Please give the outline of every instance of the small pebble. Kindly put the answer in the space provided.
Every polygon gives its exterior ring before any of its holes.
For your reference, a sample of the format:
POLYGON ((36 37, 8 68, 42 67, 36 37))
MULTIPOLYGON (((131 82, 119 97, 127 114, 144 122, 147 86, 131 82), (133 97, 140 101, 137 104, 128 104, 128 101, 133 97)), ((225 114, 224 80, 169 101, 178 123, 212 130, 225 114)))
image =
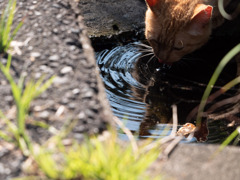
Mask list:
POLYGON ((38 11, 35 11, 35 15, 38 16, 42 15, 42 13, 38 11))
POLYGON ((63 68, 62 68, 60 72, 62 74, 66 74, 70 72, 72 72, 72 70, 73 70, 71 66, 67 66, 63 68))
POLYGON ((35 57, 39 57, 41 54, 38 52, 32 52, 30 56, 35 57))
POLYGON ((89 91, 84 94, 84 98, 89 98, 93 96, 93 92, 91 91, 89 91))
POLYGON ((75 95, 80 93, 80 89, 76 88, 72 90, 72 93, 75 94, 75 95))
POLYGON ((68 98, 64 97, 61 99, 61 103, 64 104, 68 104, 70 100, 68 98))
POLYGON ((44 111, 39 113, 38 112, 37 117, 41 118, 45 118, 44 119, 49 117, 50 113, 48 111, 44 111))
POLYGON ((57 19, 61 19, 62 18, 62 14, 58 14, 56 17, 57 19))
POLYGON ((66 25, 70 24, 70 21, 64 19, 62 22, 64 22, 62 23, 66 25))
POLYGON ((86 117, 85 113, 84 112, 80 112, 77 117, 81 120, 81 119, 85 119, 86 117))
POLYGON ((49 67, 45 65, 42 65, 38 68, 44 72, 50 73, 54 71, 49 67))
POLYGON ((58 33, 58 29, 56 28, 55 27, 52 31, 55 33, 58 33))
POLYGON ((61 85, 69 81, 69 79, 64 77, 55 77, 53 81, 53 84, 56 85, 61 85))
POLYGON ((65 108, 62 104, 57 110, 55 114, 55 115, 59 117, 60 116, 64 113, 65 109, 65 108))
POLYGON ((53 55, 49 57, 49 60, 52 61, 56 61, 60 58, 59 57, 58 55, 53 55))

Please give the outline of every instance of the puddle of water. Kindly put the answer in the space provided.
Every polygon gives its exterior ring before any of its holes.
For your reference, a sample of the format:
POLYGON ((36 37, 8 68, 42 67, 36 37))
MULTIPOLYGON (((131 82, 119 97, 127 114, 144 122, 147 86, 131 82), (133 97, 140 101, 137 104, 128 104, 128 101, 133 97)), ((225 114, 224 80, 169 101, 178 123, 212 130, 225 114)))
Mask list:
MULTIPOLYGON (((105 85, 107 95, 114 114, 125 123, 126 127, 139 138, 156 138, 163 137, 170 134, 171 130, 171 120, 172 116, 171 109, 172 104, 176 104, 178 108, 179 125, 185 124, 187 115, 197 106, 208 81, 214 69, 216 62, 212 61, 209 64, 209 59, 202 61, 203 57, 199 54, 176 63, 172 66, 159 64, 157 60, 148 56, 141 57, 143 55, 137 47, 137 43, 116 47, 111 50, 105 50, 96 53, 96 57, 100 72, 105 85)), ((214 121, 213 123, 209 123, 208 126, 210 133, 208 137, 208 142, 211 143, 221 142, 223 138, 227 137, 229 134, 226 122, 222 121, 214 121)), ((220 79, 218 83, 224 83, 229 81, 232 77, 227 73, 228 78, 224 81, 220 79)), ((128 138, 119 130, 119 138, 126 139, 128 138)), ((209 53, 207 57, 210 58, 209 53)))

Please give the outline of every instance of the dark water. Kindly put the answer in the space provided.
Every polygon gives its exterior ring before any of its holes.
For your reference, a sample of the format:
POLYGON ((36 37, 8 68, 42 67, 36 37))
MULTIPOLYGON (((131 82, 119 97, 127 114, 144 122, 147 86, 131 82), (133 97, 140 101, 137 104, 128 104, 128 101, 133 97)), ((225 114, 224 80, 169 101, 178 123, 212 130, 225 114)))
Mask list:
MULTIPOLYGON (((198 105, 204 90, 218 61, 214 61, 212 57, 219 60, 220 56, 215 54, 212 56, 208 53, 205 57, 199 52, 189 56, 171 66, 161 64, 155 59, 150 56, 140 57, 144 55, 138 47, 137 43, 116 47, 111 50, 104 50, 96 54, 98 64, 102 78, 105 84, 107 96, 113 111, 116 116, 123 121, 127 128, 131 130, 136 136, 136 138, 144 138, 148 137, 155 138, 163 137, 170 134, 171 130, 172 111, 171 106, 176 103, 178 110, 178 115, 179 127, 187 122, 195 123, 194 118, 188 119, 189 113, 198 105), (209 61, 211 58, 211 64, 209 61)), ((229 129, 226 125, 230 122, 224 121, 209 121, 208 125, 209 133, 207 142, 212 143, 220 142, 230 134, 229 129)), ((225 69, 231 69, 232 74, 228 71, 222 75, 226 78, 224 79, 219 78, 218 85, 213 89, 218 90, 220 85, 232 79, 235 71, 230 67, 225 69)), ((119 130, 119 135, 123 140, 127 137, 119 130)), ((224 96, 231 96, 232 91, 224 96)), ((227 48, 223 53, 227 52, 227 48)))

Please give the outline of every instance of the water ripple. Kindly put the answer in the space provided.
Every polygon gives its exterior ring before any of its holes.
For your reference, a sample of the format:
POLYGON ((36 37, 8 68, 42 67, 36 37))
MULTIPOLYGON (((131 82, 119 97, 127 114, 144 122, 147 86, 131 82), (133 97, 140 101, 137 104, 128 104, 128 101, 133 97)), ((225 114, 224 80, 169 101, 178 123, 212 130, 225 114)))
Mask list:
MULTIPOLYGON (((199 79, 200 65, 207 67, 202 61, 198 62, 199 58, 198 57, 190 61, 186 60, 179 63, 175 63, 171 68, 162 65, 160 66, 158 62, 152 59, 150 63, 148 56, 143 60, 139 61, 140 57, 142 54, 136 46, 137 43, 116 47, 111 50, 106 50, 96 53, 96 58, 100 73, 105 85, 107 96, 115 116, 122 120, 129 129, 140 138, 150 137, 155 138, 163 137, 170 134, 171 128, 171 104, 178 104, 178 109, 179 123, 182 124, 186 123, 186 117, 191 110, 198 105, 200 99, 205 88, 206 84, 203 83, 204 75, 203 73, 199 79), (196 83, 195 79, 202 81, 201 83, 196 83)), ((209 124, 209 130, 214 133, 208 137, 209 141, 213 143, 221 141, 222 137, 226 137, 228 133, 225 125, 215 123, 213 124, 209 124), (215 127, 221 127, 222 131, 221 133, 215 127)), ((119 131, 119 135, 122 139, 126 139, 125 135, 119 131)), ((207 82, 210 77, 206 77, 207 82)), ((206 64, 210 64, 208 60, 206 64)), ((209 72, 207 68, 205 72, 209 72)), ((212 73, 206 73, 207 75, 212 73)))

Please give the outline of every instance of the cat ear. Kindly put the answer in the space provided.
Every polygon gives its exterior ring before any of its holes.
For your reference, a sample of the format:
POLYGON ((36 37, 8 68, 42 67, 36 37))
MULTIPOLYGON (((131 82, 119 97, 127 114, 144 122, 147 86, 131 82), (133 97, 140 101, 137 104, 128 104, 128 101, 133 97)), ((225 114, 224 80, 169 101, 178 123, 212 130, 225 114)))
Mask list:
POLYGON ((156 10, 153 10, 157 8, 156 7, 159 2, 159 0, 146 0, 147 3, 150 9, 154 12, 156 10))
POLYGON ((206 26, 209 25, 209 24, 211 20, 213 7, 208 5, 200 4, 195 8, 194 14, 191 19, 190 25, 189 28, 189 33, 193 35, 201 35, 203 33, 206 26))
POLYGON ((150 8, 151 8, 157 4, 158 0, 146 0, 146 1, 150 8))

